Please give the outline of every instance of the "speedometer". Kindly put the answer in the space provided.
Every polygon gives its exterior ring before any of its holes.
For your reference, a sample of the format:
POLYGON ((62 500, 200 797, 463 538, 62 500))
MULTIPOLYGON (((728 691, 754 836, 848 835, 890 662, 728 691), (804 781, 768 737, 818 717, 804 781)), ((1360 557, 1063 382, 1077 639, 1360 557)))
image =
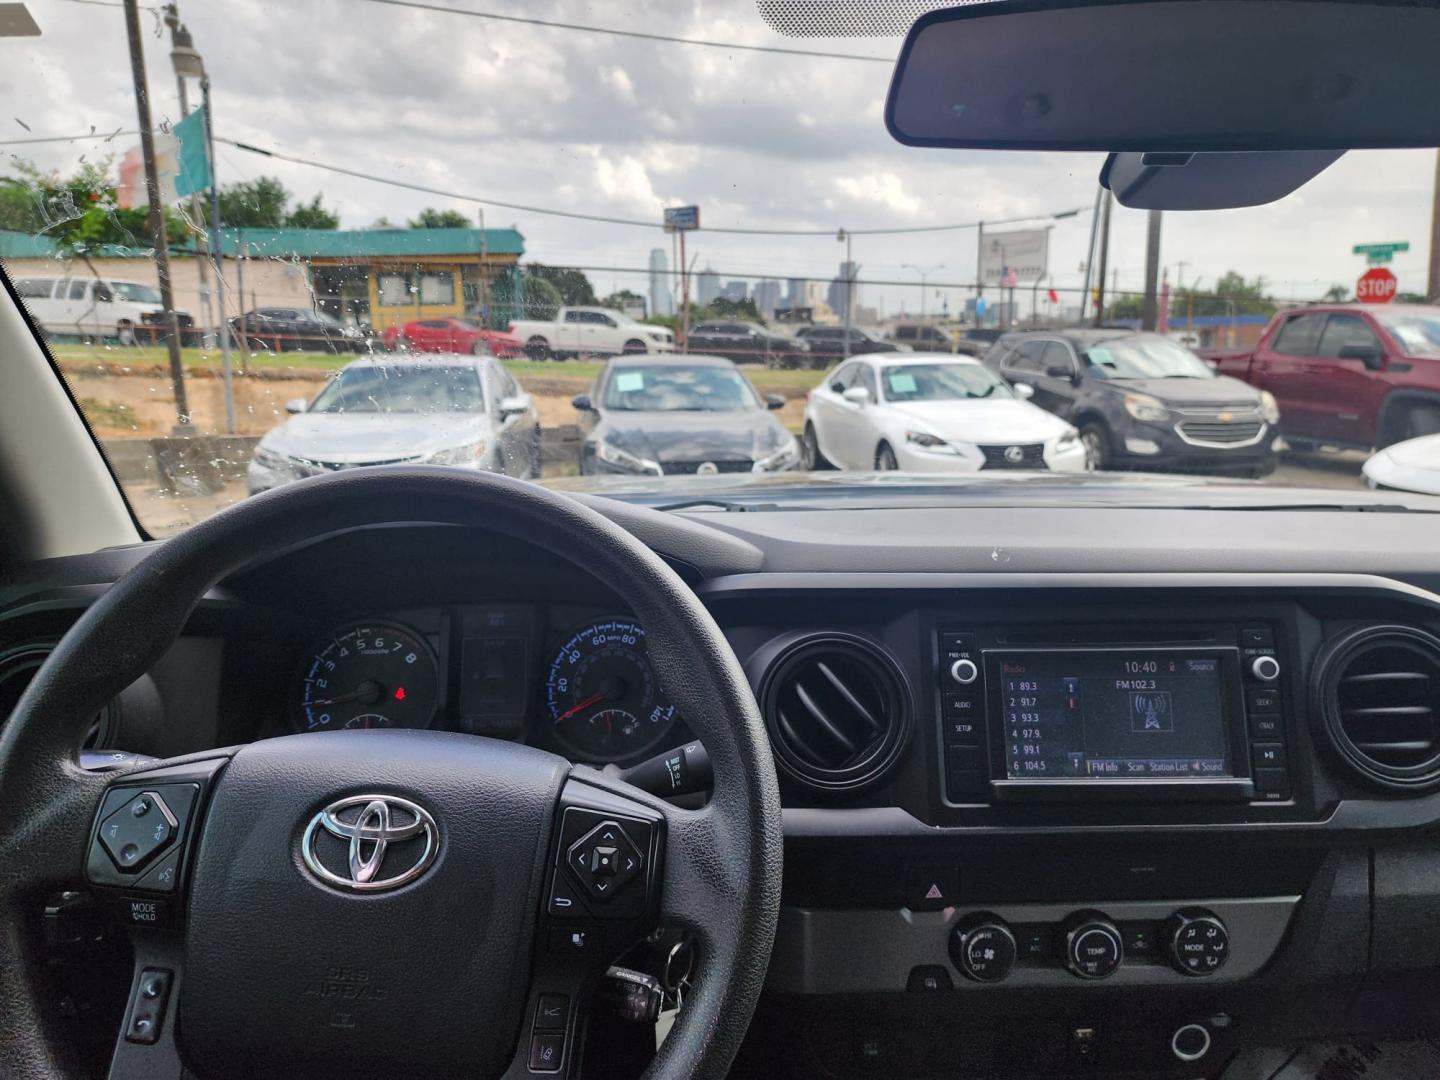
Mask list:
POLYGON ((342 628, 316 645, 303 663, 292 706, 296 729, 302 731, 398 727, 421 728, 429 726, 437 705, 438 671, 435 657, 419 633, 394 623, 371 622, 342 628))
POLYGON ((624 618, 611 618, 583 627, 563 644, 549 666, 546 682, 546 708, 558 740, 586 759, 610 760, 631 757, 652 749, 671 728, 675 720, 675 706, 663 699, 646 652, 644 629, 637 624, 624 618))

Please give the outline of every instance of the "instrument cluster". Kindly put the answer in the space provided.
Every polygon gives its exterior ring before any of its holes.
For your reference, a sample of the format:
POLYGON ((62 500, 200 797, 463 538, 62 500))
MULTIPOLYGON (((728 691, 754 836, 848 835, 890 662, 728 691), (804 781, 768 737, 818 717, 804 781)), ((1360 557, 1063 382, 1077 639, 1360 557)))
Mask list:
POLYGON ((645 629, 628 615, 554 606, 506 604, 489 607, 422 608, 332 625, 306 648, 288 693, 287 710, 291 729, 300 733, 352 729, 437 727, 529 742, 582 762, 633 762, 687 738, 675 708, 659 685, 647 653, 645 629))

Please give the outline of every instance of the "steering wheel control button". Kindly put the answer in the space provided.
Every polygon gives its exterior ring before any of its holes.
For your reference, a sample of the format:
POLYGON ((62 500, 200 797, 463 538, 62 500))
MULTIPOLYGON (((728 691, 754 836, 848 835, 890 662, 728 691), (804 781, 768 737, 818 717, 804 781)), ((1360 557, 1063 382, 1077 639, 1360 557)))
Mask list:
POLYGON ((598 952, 601 940, 601 931, 586 927, 551 927, 549 938, 550 951, 556 954, 587 957, 598 952))
POLYGON ((1272 682, 1278 679, 1281 670, 1279 662, 1275 657, 1267 655, 1256 656, 1250 663, 1250 672, 1255 679, 1264 682, 1272 682))
POLYGON ((1177 913, 1167 925, 1170 958, 1179 971, 1190 976, 1205 976, 1213 974, 1221 968, 1228 958, 1230 950, 1228 931, 1219 918, 1208 912, 1195 910, 1177 913))
POLYGON ((580 890, 575 887, 567 875, 557 871, 554 875, 547 909, 550 916, 561 920, 587 918, 589 913, 582 899, 580 890))
POLYGON ((538 998, 535 1013, 533 1028, 535 1032, 564 1032, 567 1026, 568 1012, 568 997, 562 994, 550 993, 541 993, 538 998))
POLYGON ((158 795, 148 792, 139 794, 102 821, 99 834, 100 842, 120 870, 129 874, 137 872, 174 839, 178 821, 158 795))
POLYGON ((970 979, 980 982, 997 982, 1003 980, 1010 972, 1017 958, 1018 948, 1015 938, 1004 922, 997 917, 981 914, 967 918, 955 927, 951 935, 949 949, 952 960, 958 969, 970 979))
POLYGON ((568 866, 578 881, 593 898, 600 901, 606 901, 640 874, 644 857, 640 850, 629 838, 617 822, 606 820, 570 846, 567 855, 568 866))
POLYGON ((556 1073, 560 1071, 563 1060, 565 1036, 561 1034, 537 1033, 532 1036, 529 1064, 530 1071, 540 1073, 556 1073))
POLYGON ((160 899, 136 897, 127 897, 122 902, 120 912, 124 921, 132 926, 165 929, 172 925, 172 913, 169 901, 160 899))
POLYGON ((947 969, 940 965, 923 965, 912 968, 907 979, 906 988, 908 992, 929 993, 948 991, 953 989, 953 982, 947 969))
POLYGON ((1105 979, 1114 974, 1119 967, 1123 956, 1123 942, 1119 932, 1112 922, 1102 916, 1082 914, 1071 919, 1064 937, 1066 965, 1078 977, 1089 980, 1105 979))
POLYGON ((1172 1034, 1171 1046, 1172 1052, 1178 1060, 1188 1063, 1196 1062, 1204 1058, 1210 1051, 1212 1042, 1208 1029, 1202 1025, 1193 1023, 1181 1026, 1172 1034))
POLYGON ((145 968, 137 981, 124 1029, 124 1038, 129 1042, 150 1045, 158 1041, 173 978, 172 972, 164 969, 145 968))
POLYGON ((170 851, 155 861, 137 884, 138 889, 167 893, 175 891, 178 879, 181 850, 178 846, 172 846, 170 851))

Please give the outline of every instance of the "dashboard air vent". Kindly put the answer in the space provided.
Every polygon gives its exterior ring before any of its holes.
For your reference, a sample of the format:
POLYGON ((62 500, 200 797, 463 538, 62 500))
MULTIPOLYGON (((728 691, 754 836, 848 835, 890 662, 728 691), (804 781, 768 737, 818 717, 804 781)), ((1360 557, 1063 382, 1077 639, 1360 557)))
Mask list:
POLYGON ((1350 632, 1327 645, 1317 664, 1315 707, 1324 718, 1330 739, 1343 759, 1366 780, 1391 789, 1418 792, 1440 786, 1440 639, 1420 630, 1398 626, 1376 626, 1350 632))
MULTIPOLYGON (((0 728, 4 724, 36 674, 55 646, 55 640, 41 640, 0 648, 0 728)), ((113 703, 97 716, 96 723, 83 745, 88 748, 98 745, 107 745, 104 741, 109 735, 116 707, 113 703)))
POLYGON ((786 648, 769 667, 761 688, 761 706, 780 768, 793 778, 819 790, 852 791, 877 780, 895 764, 908 732, 908 718, 901 678, 892 661, 874 645, 857 638, 831 635, 807 638, 786 648))

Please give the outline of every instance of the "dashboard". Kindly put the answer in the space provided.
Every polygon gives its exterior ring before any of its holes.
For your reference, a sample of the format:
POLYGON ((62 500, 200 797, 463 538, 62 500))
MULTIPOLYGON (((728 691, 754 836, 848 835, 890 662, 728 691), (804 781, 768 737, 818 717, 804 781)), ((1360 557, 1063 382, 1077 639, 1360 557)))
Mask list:
MULTIPOLYGON (((1440 995, 1440 855, 1440 556, 1425 515, 1131 511, 858 511, 661 515, 613 504, 606 510, 668 560, 703 601, 741 661, 767 726, 780 778, 786 843, 782 913, 763 1001, 735 1074, 838 1078, 869 1075, 1206 1075, 1242 1049, 1316 1039, 1434 1036, 1440 995)), ((590 764, 631 766, 692 738, 646 658, 646 637, 623 599, 584 571, 520 543, 462 529, 409 526, 330 535, 235 577, 203 600, 168 656, 97 719, 96 748, 166 756, 300 731, 425 726, 531 743, 590 764)), ((28 568, 0 579, 0 712, 14 696, 6 656, 34 657, 146 550, 140 547, 28 568)))

